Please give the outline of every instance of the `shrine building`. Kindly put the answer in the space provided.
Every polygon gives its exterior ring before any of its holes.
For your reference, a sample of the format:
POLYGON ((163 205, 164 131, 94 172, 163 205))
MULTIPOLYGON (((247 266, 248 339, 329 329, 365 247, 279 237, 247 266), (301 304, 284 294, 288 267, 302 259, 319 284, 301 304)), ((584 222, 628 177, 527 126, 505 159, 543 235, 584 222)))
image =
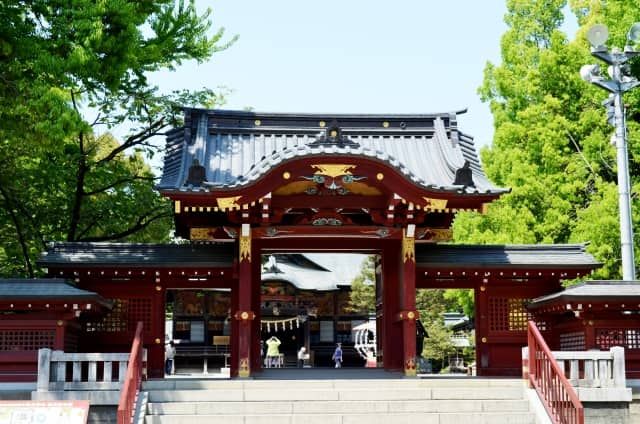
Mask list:
MULTIPOLYGON (((128 352, 137 322, 142 321, 150 377, 163 377, 166 311, 174 313, 173 338, 196 334, 202 346, 213 350, 226 342, 232 377, 252 377, 263 370, 260 342, 279 318, 267 296, 276 294, 295 299, 295 310, 285 311, 287 305, 276 305, 280 314, 296 318, 303 304, 309 323, 309 306, 325 295, 308 291, 302 295, 281 282, 265 286, 265 276, 277 269, 265 270, 270 257, 292 258, 299 253, 359 253, 377 256, 375 323, 378 366, 411 376, 416 374, 416 289, 466 288, 474 290, 475 304, 476 363, 478 376, 521 375, 521 347, 526 344, 527 321, 542 309, 528 310, 529 301, 559 292, 562 281, 587 275, 600 264, 580 245, 451 245, 451 225, 458 211, 482 212, 509 189, 494 186, 483 173, 472 138, 458 129, 457 112, 418 115, 322 114, 281 114, 187 108, 184 113, 184 125, 168 134, 163 174, 157 189, 173 202, 176 235, 189 241, 183 244, 55 243, 38 260, 50 277, 66 280, 87 302, 43 302, 36 319, 27 327, 36 292, 28 291, 18 300, 0 301, 0 308, 10 319, 0 321, 0 347, 30 350, 48 346, 50 339, 35 336, 54 330, 56 346, 78 351, 128 352), (21 348, 10 326, 23 328, 21 348)), ((332 344, 340 332, 339 299, 332 306, 332 344)), ((288 266, 284 258, 272 266, 288 266)))

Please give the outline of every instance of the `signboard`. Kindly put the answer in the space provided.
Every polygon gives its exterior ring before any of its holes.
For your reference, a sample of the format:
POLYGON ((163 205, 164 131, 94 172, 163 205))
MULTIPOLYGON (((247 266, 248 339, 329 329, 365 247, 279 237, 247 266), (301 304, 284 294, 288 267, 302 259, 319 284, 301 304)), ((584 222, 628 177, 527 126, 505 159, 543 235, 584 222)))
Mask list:
POLYGON ((0 424, 87 424, 89 405, 89 401, 26 401, 0 401, 0 424))

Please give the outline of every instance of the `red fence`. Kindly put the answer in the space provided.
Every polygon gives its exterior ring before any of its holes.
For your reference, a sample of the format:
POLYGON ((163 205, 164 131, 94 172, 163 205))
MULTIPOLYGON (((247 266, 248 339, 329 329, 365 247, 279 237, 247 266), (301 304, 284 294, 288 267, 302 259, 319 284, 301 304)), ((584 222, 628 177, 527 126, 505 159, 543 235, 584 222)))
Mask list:
POLYGON ((143 372, 143 339, 142 335, 143 327, 143 322, 138 322, 128 363, 126 375, 123 384, 120 396, 117 413, 117 424, 131 424, 135 408, 136 399, 140 389, 143 372))
POLYGON ((538 394, 554 424, 584 424, 584 410, 575 390, 571 385, 560 368, 553 355, 545 342, 536 325, 532 320, 528 322, 529 381, 538 394))

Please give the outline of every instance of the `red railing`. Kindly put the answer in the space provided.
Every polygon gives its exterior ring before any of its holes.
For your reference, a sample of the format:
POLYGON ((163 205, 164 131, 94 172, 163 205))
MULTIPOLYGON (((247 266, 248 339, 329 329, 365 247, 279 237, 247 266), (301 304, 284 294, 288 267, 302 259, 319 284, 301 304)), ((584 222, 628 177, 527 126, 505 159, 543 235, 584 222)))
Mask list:
POLYGON ((138 322, 128 363, 126 374, 121 391, 117 412, 117 424, 131 424, 132 422, 135 409, 136 399, 140 389, 143 372, 143 340, 142 336, 143 326, 143 322, 138 322))
POLYGON ((584 424, 584 410, 576 392, 565 376, 543 338, 534 322, 528 321, 528 353, 529 381, 538 394, 551 419, 554 424, 584 424))

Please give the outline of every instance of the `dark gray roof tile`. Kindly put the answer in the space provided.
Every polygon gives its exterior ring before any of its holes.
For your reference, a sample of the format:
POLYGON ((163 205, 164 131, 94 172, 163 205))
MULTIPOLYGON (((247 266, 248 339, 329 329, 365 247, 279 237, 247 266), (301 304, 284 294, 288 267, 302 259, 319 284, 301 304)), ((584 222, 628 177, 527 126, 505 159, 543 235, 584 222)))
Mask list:
POLYGON ((275 166, 302 157, 342 155, 360 156, 381 161, 396 169, 418 186, 465 193, 499 194, 508 191, 494 186, 485 176, 476 153, 472 137, 458 132, 455 113, 423 115, 334 115, 312 114, 275 114, 234 111, 186 109, 185 128, 173 130, 167 138, 164 172, 158 188, 164 191, 204 191, 239 188, 261 178, 275 166), (325 132, 333 120, 339 123, 343 135, 349 139, 348 144, 317 143, 318 138, 325 132), (195 159, 206 168, 206 183, 201 187, 186 186, 188 172, 195 159), (454 185, 455 173, 466 161, 470 163, 475 187, 454 185), (391 123, 386 129, 381 125, 384 120, 391 123), (325 128, 319 126, 319 121, 326 121, 325 128))
POLYGON ((562 268, 595 268, 600 265, 591 254, 586 252, 586 246, 582 244, 542 245, 465 245, 443 244, 416 244, 416 263, 418 267, 456 267, 460 268, 469 267, 482 268, 501 267, 505 268, 514 267, 547 268, 555 267, 562 268))
POLYGON ((206 267, 227 268, 233 265, 235 243, 226 243, 206 245, 186 244, 182 245, 170 244, 146 244, 58 242, 53 244, 40 256, 39 264, 46 267, 84 267, 99 266, 122 267, 206 267))

